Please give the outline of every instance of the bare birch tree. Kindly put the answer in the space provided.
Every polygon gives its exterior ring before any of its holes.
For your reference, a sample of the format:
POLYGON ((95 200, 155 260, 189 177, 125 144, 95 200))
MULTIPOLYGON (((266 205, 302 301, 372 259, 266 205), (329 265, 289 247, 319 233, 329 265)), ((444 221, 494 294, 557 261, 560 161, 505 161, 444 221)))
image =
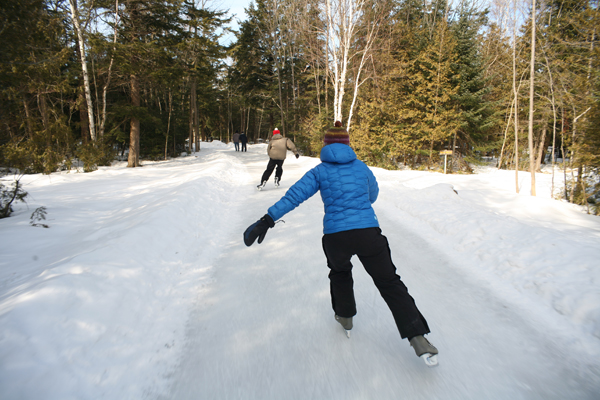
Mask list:
POLYGON ((353 111, 359 89, 364 81, 362 74, 367 62, 372 55, 373 47, 383 20, 387 15, 386 10, 387 2, 367 0, 326 0, 324 9, 326 25, 325 31, 327 46, 327 55, 329 59, 329 71, 333 85, 334 93, 334 121, 343 121, 343 107, 349 71, 352 63, 356 62, 356 68, 352 77, 353 98, 348 111, 347 129, 350 129, 353 111))
POLYGON ((107 75, 107 79, 103 88, 102 99, 102 112, 100 122, 99 133, 100 139, 104 136, 106 121, 106 112, 107 100, 106 100, 108 88, 110 83, 111 77, 112 68, 114 63, 114 53, 116 49, 117 39, 118 30, 117 29, 119 17, 118 16, 119 4, 119 0, 115 0, 115 18, 113 36, 113 54, 111 54, 107 75))
POLYGON ((528 138, 529 152, 531 183, 531 195, 536 197, 536 188, 535 175, 536 173, 533 140, 533 128, 534 106, 534 89, 535 67, 535 56, 536 34, 536 1, 532 0, 531 21, 531 48, 530 71, 529 109, 528 138))
POLYGON ((89 123, 90 135, 94 143, 96 141, 96 137, 93 106, 90 86, 90 82, 86 58, 85 46, 82 28, 79 21, 79 16, 77 6, 77 0, 69 0, 70 7, 73 24, 78 40, 78 44, 81 60, 84 83, 84 88, 89 118, 88 117, 89 123))
POLYGON ((284 19, 285 0, 266 0, 265 2, 267 9, 270 13, 270 17, 265 20, 264 26, 259 25, 258 27, 264 40, 267 44, 268 49, 273 57, 277 72, 279 102, 277 105, 280 110, 281 123, 281 127, 284 137, 286 133, 285 114, 283 101, 282 84, 282 73, 285 66, 285 45, 282 39, 281 29, 285 22, 284 19))

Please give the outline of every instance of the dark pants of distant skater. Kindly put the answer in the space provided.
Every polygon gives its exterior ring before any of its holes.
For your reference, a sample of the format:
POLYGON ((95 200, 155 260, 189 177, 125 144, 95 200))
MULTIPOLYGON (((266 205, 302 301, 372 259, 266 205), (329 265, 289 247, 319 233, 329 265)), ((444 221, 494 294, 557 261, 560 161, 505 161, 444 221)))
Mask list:
POLYGON ((277 167, 275 174, 279 181, 281 181, 281 179, 283 171, 282 167, 284 160, 278 160, 270 159, 268 163, 267 167, 262 176, 261 182, 263 182, 268 181, 268 180, 272 173, 274 168, 277 167))
POLYGON ((329 278, 333 310, 339 316, 348 318, 354 316, 357 312, 353 289, 352 266, 350 260, 353 255, 357 255, 367 272, 372 278, 381 295, 390 309, 402 338, 411 338, 418 335, 424 335, 430 332, 427 322, 418 309, 412 297, 396 272, 396 268, 392 262, 391 255, 387 238, 381 234, 380 228, 368 228, 345 231, 324 235, 322 241, 324 250, 330 270, 329 278))

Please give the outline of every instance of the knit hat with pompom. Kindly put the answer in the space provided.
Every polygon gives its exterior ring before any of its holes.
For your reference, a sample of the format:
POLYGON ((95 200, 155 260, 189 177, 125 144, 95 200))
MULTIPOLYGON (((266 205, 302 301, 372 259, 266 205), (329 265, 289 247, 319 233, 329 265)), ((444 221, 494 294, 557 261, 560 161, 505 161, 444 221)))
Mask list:
POLYGON ((342 127, 342 123, 340 121, 336 121, 333 127, 329 129, 325 132, 324 139, 324 144, 327 145, 335 143, 340 143, 348 145, 350 144, 349 135, 345 128, 342 127))
POLYGON ((278 128, 275 128, 273 131, 273 135, 280 134, 280 130, 279 132, 278 128))

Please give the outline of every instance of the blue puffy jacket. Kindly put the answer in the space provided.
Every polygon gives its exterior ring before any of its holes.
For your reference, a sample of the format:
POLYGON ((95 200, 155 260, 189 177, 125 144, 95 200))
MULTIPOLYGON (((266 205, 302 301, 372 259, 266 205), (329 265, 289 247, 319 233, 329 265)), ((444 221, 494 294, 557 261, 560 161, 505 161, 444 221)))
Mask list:
POLYGON ((376 201, 379 190, 376 180, 372 172, 365 163, 357 159, 356 155, 349 145, 337 143, 325 146, 322 150, 320 155, 321 163, 309 171, 287 191, 285 195, 276 203, 268 209, 268 214, 276 221, 320 190, 325 212, 324 221, 324 234, 328 234, 355 229, 360 229, 380 226, 371 204, 376 201))

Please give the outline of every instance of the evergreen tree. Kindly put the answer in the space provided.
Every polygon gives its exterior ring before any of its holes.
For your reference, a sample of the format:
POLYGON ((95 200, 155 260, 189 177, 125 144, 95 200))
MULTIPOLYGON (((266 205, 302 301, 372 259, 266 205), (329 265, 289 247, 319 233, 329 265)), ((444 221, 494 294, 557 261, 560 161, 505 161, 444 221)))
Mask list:
POLYGON ((470 152, 471 145, 486 147, 486 133, 499 121, 492 119, 493 111, 493 105, 486 99, 489 92, 488 79, 484 77, 485 67, 481 52, 481 31, 487 22, 486 11, 478 12, 470 2, 464 1, 460 3, 456 21, 452 23, 452 30, 456 43, 455 51, 456 55, 456 61, 452 66, 452 82, 458 86, 458 91, 454 98, 461 117, 460 125, 456 132, 461 134, 453 139, 453 151, 457 145, 463 154, 470 152))
POLYGON ((75 79, 70 69, 76 61, 73 49, 67 35, 66 16, 55 3, 39 0, 26 0, 18 2, 2 0, 0 4, 0 82, 0 119, 2 123, 0 130, 0 164, 25 171, 49 173, 55 171, 59 162, 70 154, 73 149, 73 139, 72 132, 67 124, 69 113, 72 108, 74 92, 72 84, 75 79))
POLYGON ((120 39, 117 49, 118 61, 117 66, 127 81, 130 100, 128 111, 130 118, 129 151, 128 167, 139 167, 140 147, 141 120, 152 121, 151 115, 148 111, 148 107, 142 104, 142 96, 143 86, 150 83, 157 73, 168 64, 174 62, 173 51, 185 35, 181 28, 180 13, 177 0, 124 0, 122 14, 122 27, 120 31, 120 39))

